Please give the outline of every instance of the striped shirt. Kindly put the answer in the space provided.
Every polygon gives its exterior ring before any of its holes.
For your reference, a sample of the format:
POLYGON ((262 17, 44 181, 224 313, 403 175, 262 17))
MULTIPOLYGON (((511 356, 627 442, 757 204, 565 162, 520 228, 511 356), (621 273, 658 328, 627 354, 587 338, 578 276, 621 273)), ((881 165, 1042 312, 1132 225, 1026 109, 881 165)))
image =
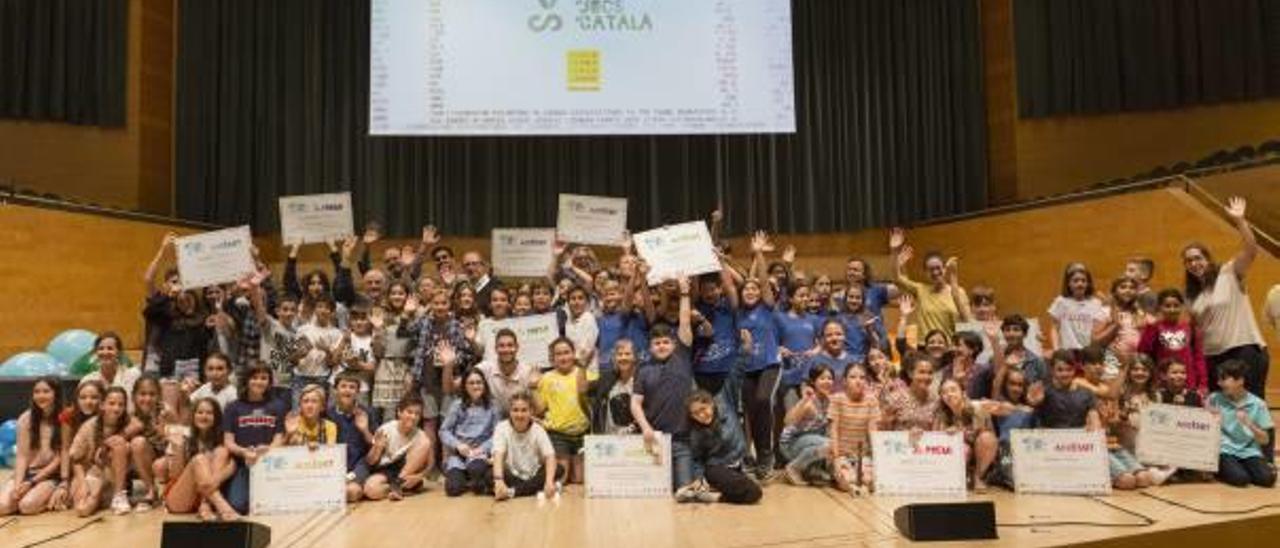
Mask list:
POLYGON ((873 421, 879 421, 880 417, 879 405, 876 399, 867 395, 857 402, 849 400, 846 394, 840 393, 831 397, 827 415, 839 440, 832 440, 836 445, 837 456, 858 456, 868 453, 870 448, 868 436, 869 428, 873 421))

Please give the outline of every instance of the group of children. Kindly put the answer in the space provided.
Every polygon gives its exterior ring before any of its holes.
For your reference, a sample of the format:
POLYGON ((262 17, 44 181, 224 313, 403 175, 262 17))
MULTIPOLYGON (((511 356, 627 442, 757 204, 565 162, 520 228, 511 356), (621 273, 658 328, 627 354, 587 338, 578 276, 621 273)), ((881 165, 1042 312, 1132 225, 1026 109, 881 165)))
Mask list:
POLYGON ((398 500, 441 479, 446 496, 558 496, 566 483, 582 483, 586 434, 637 435, 655 452, 669 444, 674 496, 680 502, 755 503, 775 476, 799 485, 830 485, 859 495, 875 488, 869 438, 876 430, 941 431, 964 437, 973 489, 1012 484, 1008 437, 1015 428, 1081 428, 1106 432, 1114 487, 1123 489, 1210 477, 1137 462, 1133 452, 1142 409, 1155 402, 1204 408, 1219 416, 1223 435, 1218 479, 1231 485, 1275 485, 1273 424, 1262 396, 1268 364, 1266 350, 1242 284, 1256 251, 1240 199, 1227 208, 1240 227, 1243 250, 1224 265, 1215 265, 1206 247, 1194 243, 1183 252, 1187 290, 1148 288, 1154 264, 1136 257, 1103 296, 1084 264, 1070 264, 1050 309, 1043 353, 1031 350, 1032 323, 1020 315, 997 316, 993 289, 960 286, 956 258, 925 254, 926 282, 912 281, 906 270, 914 253, 901 229, 890 232, 891 282, 876 282, 866 259, 849 259, 842 284, 795 268, 795 249, 787 246, 773 262, 774 245, 763 232, 750 237, 749 264, 739 265, 722 244, 720 272, 648 285, 648 266, 627 245, 615 265, 603 265, 590 247, 557 245, 546 279, 510 286, 491 276, 481 253, 466 252, 459 263, 433 227, 425 228, 419 246, 387 247, 376 267, 369 257, 377 232, 330 244, 332 271, 315 270, 298 277, 296 246, 291 249, 278 287, 266 263, 238 283, 196 291, 181 288, 174 270, 154 279, 173 238, 168 236, 147 271, 146 348, 142 365, 125 366, 121 338, 106 332, 94 344, 96 371, 83 378, 71 402, 63 402, 55 378, 36 381, 29 410, 20 417, 15 474, 0 485, 0 514, 72 509, 84 516, 106 507, 118 514, 164 508, 210 520, 233 520, 249 511, 249 468, 277 447, 346 444, 347 500, 398 500), (552 313, 560 332, 539 364, 519 360, 521 342, 503 320, 552 313), (882 314, 886 306, 898 306, 901 320, 891 339, 882 314))

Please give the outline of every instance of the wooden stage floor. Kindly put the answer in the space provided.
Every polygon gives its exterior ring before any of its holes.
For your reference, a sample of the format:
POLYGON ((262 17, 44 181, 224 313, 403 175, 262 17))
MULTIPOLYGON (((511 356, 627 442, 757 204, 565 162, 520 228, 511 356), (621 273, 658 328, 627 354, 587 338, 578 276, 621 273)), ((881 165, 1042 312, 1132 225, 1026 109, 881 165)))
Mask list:
MULTIPOLYGON (((274 548, 404 548, 408 546, 491 547, 644 546, 721 547, 892 546, 910 544, 895 531, 892 510, 909 500, 875 497, 856 499, 833 490, 770 484, 761 505, 746 507, 723 505, 681 505, 665 500, 585 500, 579 488, 572 488, 558 503, 524 499, 495 504, 491 499, 469 496, 447 500, 440 488, 404 501, 356 504, 345 512, 266 517, 257 520, 271 527, 274 548)), ((998 491, 969 500, 995 500, 999 524, 1043 524, 1032 526, 999 526, 1000 539, 983 545, 1024 547, 1087 544, 1102 546, 1263 546, 1280 537, 1280 507, 1242 515, 1203 515, 1132 492, 1100 498, 1019 495, 998 491), (1087 522, 1091 525, 1053 525, 1048 522, 1087 522), (1156 521, 1145 527, 1142 515, 1156 521)), ((192 519, 156 511, 146 514, 79 519, 67 513, 0 519, 0 547, 23 547, 63 533, 74 531, 41 547, 141 548, 159 546, 161 523, 166 519, 192 519)), ((1205 510, 1240 510, 1280 501, 1280 489, 1236 489, 1207 483, 1152 488, 1151 493, 1205 510)))

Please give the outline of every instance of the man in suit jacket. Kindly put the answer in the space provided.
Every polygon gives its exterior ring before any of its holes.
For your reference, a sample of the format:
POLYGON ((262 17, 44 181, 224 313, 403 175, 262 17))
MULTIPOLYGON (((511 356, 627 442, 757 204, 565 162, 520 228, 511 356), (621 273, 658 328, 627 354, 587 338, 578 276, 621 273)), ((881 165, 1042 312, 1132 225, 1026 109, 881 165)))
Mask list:
POLYGON ((490 266, 481 254, 476 251, 468 251, 463 256, 463 267, 475 290, 477 305, 480 311, 486 315, 491 315, 490 301, 493 290, 498 287, 502 287, 502 282, 490 276, 490 266))

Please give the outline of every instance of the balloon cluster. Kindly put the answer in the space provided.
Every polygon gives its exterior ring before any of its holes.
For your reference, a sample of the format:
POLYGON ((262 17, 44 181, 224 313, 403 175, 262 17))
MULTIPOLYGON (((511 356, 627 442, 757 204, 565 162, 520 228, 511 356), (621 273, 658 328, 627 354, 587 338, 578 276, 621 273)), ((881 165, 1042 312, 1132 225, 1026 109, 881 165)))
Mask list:
POLYGON ((37 351, 22 352, 7 359, 0 367, 0 377, 36 377, 49 375, 60 376, 76 375, 81 376, 97 368, 92 366, 92 352, 96 334, 82 329, 72 329, 59 334, 50 341, 43 352, 37 351))

